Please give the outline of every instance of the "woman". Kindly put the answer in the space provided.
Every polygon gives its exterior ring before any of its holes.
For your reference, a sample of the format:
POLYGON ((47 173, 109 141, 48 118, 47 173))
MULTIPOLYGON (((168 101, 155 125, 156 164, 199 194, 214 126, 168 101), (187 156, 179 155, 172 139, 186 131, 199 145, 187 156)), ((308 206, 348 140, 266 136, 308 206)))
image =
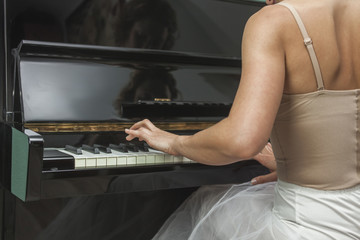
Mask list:
POLYGON ((167 222, 155 238, 160 239, 360 239, 360 161, 358 155, 360 151, 358 130, 360 69, 360 37, 360 17, 360 0, 285 0, 279 4, 265 7, 250 18, 244 31, 242 78, 229 116, 212 127, 191 136, 177 136, 160 130, 147 120, 136 123, 127 132, 129 140, 137 137, 155 148, 176 155, 182 155, 205 164, 222 165, 251 158, 263 149, 270 137, 276 158, 278 182, 251 186, 242 185, 203 187, 186 202, 167 222))

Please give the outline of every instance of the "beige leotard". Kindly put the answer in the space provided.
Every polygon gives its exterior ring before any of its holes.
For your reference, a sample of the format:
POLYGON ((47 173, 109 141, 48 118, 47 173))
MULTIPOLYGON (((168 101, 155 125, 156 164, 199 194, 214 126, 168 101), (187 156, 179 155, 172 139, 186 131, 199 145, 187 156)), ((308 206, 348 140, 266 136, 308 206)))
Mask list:
POLYGON ((278 176, 280 180, 308 187, 329 190, 348 188, 360 184, 360 135, 359 131, 360 119, 360 89, 348 90, 325 90, 320 69, 312 43, 300 18, 296 11, 290 4, 280 3, 291 11, 299 26, 311 58, 317 81, 318 91, 304 94, 284 95, 274 125, 271 136, 271 141, 277 162, 278 176))

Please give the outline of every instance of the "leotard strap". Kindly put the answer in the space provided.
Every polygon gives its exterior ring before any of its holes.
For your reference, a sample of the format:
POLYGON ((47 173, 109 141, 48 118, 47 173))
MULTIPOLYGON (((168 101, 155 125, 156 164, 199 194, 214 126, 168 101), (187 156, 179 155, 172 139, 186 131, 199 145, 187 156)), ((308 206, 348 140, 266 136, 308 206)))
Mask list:
POLYGON ((302 20, 301 19, 295 8, 289 4, 287 3, 281 2, 277 5, 282 5, 288 8, 294 17, 297 23, 303 37, 305 46, 306 46, 312 63, 316 78, 317 84, 317 89, 320 90, 324 89, 324 86, 321 72, 320 68, 313 45, 312 41, 307 32, 302 20))

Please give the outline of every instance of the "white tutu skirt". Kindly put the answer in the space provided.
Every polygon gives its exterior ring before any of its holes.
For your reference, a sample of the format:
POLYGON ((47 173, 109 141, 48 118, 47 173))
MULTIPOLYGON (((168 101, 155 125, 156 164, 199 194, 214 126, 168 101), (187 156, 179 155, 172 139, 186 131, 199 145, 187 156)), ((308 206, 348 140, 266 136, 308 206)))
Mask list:
POLYGON ((278 183, 270 183, 253 186, 249 183, 234 185, 203 186, 186 200, 166 222, 152 240, 155 240, 264 240, 290 240, 302 239, 321 240, 334 239, 339 240, 360 239, 360 186, 351 189, 335 191, 321 191, 279 181, 278 183))

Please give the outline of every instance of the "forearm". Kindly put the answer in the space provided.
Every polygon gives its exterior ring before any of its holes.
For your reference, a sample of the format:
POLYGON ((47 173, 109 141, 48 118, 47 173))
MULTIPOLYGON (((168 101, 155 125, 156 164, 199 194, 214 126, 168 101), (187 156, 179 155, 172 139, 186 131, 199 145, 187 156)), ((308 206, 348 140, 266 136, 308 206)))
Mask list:
POLYGON ((228 164, 242 160, 248 159, 257 154, 258 149, 262 148, 263 143, 254 142, 253 133, 249 132, 246 128, 236 130, 232 127, 231 120, 227 118, 215 125, 207 129, 190 136, 178 136, 173 142, 171 147, 179 154, 198 162, 210 165, 223 165, 228 164))

